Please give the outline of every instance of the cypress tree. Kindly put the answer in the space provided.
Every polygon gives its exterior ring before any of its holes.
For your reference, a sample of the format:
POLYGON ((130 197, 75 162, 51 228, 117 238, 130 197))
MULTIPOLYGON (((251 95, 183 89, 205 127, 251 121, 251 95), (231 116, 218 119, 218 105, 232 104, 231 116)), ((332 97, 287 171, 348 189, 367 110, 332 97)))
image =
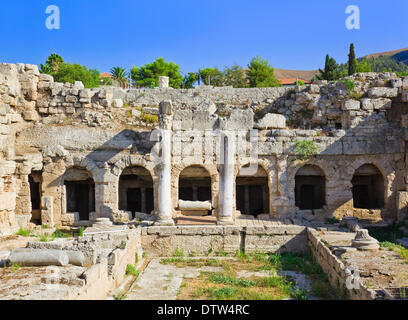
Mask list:
POLYGON ((340 77, 339 67, 335 59, 330 57, 329 55, 326 55, 325 67, 324 70, 319 69, 320 75, 317 76, 318 79, 332 81, 338 80, 340 77))
POLYGON ((350 46, 350 51, 348 57, 349 57, 348 62, 348 75, 350 76, 356 73, 357 65, 356 61, 354 47, 354 45, 353 42, 350 46))

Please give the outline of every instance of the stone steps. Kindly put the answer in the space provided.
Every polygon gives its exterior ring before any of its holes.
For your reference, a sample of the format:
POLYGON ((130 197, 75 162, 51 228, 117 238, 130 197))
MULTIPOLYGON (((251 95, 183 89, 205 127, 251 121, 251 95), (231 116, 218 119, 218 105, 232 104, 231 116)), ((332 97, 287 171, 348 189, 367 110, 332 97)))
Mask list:
POLYGON ((97 218, 95 223, 93 224, 94 228, 96 226, 100 227, 103 226, 111 226, 113 225, 112 221, 108 218, 97 218))

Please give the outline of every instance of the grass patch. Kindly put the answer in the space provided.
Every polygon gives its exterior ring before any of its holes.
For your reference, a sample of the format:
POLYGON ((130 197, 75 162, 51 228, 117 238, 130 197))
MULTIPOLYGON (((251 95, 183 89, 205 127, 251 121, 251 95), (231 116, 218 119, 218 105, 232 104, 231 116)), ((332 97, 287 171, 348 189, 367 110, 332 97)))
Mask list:
POLYGON ((381 242, 380 245, 381 248, 386 248, 390 251, 396 252, 405 262, 406 263, 408 263, 408 249, 407 249, 400 245, 395 244, 391 242, 381 242))
POLYGON ((68 238, 69 236, 69 234, 61 230, 57 229, 52 235, 52 238, 68 238))
POLYGON ((306 274, 311 280, 311 293, 315 296, 326 300, 335 299, 342 299, 343 297, 338 289, 332 287, 329 283, 327 275, 323 271, 318 263, 314 259, 311 253, 301 255, 290 253, 278 254, 271 255, 269 259, 270 263, 278 270, 288 270, 306 274))
POLYGON ((164 264, 172 264, 178 267, 195 267, 212 266, 221 267, 223 271, 218 273, 212 273, 202 272, 199 278, 193 279, 185 279, 178 295, 178 299, 253 300, 278 300, 288 298, 303 300, 307 299, 310 294, 323 299, 340 299, 344 297, 339 290, 330 286, 327 276, 313 258, 311 254, 300 255, 291 253, 275 254, 269 254, 262 252, 257 252, 249 254, 238 251, 235 254, 236 260, 204 259, 188 259, 181 257, 174 257, 160 260, 164 264), (307 275, 311 280, 311 292, 299 289, 290 277, 274 275, 278 270, 289 270, 307 275), (241 278, 237 277, 237 272, 242 270, 251 271, 271 271, 272 275, 265 277, 259 277, 241 278))
POLYGON ((125 274, 128 276, 132 275, 133 276, 138 277, 140 272, 141 271, 138 271, 134 265, 128 264, 125 271, 125 274))
POLYGON ((239 279, 227 274, 212 273, 208 278, 209 281, 220 284, 231 285, 239 287, 254 287, 257 283, 254 281, 243 279, 239 279))
POLYGON ((31 236, 31 232, 28 230, 27 230, 20 228, 18 232, 15 234, 17 235, 25 237, 29 237, 31 236))
POLYGON ((82 237, 85 229, 83 229, 85 228, 81 226, 79 230, 79 231, 73 233, 73 236, 76 237, 82 237))
POLYGON ((12 272, 15 272, 21 268, 21 266, 19 264, 15 263, 14 263, 9 267, 12 272))

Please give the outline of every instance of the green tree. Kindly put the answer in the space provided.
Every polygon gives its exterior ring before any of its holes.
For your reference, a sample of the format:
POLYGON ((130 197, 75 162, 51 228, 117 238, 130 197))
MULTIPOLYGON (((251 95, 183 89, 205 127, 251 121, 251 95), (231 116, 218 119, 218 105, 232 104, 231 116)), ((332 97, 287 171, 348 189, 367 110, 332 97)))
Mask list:
POLYGON ((86 67, 79 64, 62 63, 59 67, 57 72, 53 73, 54 79, 57 82, 61 82, 65 83, 66 82, 73 83, 76 81, 82 81, 82 82, 86 88, 91 88, 99 86, 99 71, 95 69, 89 69, 86 67))
POLYGON ((274 74, 274 70, 267 60, 261 58, 258 56, 253 58, 248 66, 249 70, 247 72, 247 77, 251 88, 252 87, 276 87, 281 86, 280 82, 275 78, 274 74))
POLYGON ((355 44, 351 43, 348 58, 348 75, 350 76, 356 73, 357 65, 356 57, 355 54, 354 45, 355 44))
POLYGON ((222 86, 223 79, 223 75, 221 71, 217 68, 213 68, 207 68, 200 70, 200 78, 202 82, 206 85, 218 86, 222 86))
POLYGON ((50 66, 54 72, 58 71, 59 68, 64 62, 63 58, 59 55, 55 53, 53 53, 47 58, 46 63, 46 65, 50 66))
POLYGON ((179 70, 179 66, 172 62, 168 63, 162 58, 158 58, 157 60, 150 64, 138 67, 133 66, 131 70, 131 79, 134 80, 136 84, 142 87, 153 87, 158 86, 158 76, 169 76, 169 85, 174 88, 180 88, 183 82, 183 78, 179 70))
POLYGON ((125 88, 128 84, 129 83, 128 79, 128 75, 124 67, 113 67, 110 71, 110 73, 114 80, 116 80, 119 84, 121 88, 125 88))
POLYGON ((305 82, 302 80, 298 80, 293 83, 295 85, 301 86, 305 85, 305 82))
POLYGON ((327 53, 326 57, 325 66, 324 70, 319 69, 320 74, 317 77, 318 79, 323 80, 334 81, 339 79, 340 78, 340 74, 339 67, 335 59, 330 57, 327 53))
POLYGON ((225 66, 223 73, 223 85, 227 86, 231 86, 235 88, 242 88, 246 87, 245 71, 244 71, 242 67, 236 64, 230 67, 225 66))
POLYGON ((183 82, 183 88, 189 89, 193 88, 194 84, 198 81, 198 77, 197 73, 191 72, 190 72, 184 77, 183 82))
POLYGON ((357 61, 356 72, 357 73, 372 72, 372 68, 371 67, 368 63, 366 59, 361 59, 363 60, 357 61))
POLYGON ((40 73, 45 74, 52 74, 53 72, 53 71, 52 67, 47 64, 40 64, 40 68, 39 69, 40 73))

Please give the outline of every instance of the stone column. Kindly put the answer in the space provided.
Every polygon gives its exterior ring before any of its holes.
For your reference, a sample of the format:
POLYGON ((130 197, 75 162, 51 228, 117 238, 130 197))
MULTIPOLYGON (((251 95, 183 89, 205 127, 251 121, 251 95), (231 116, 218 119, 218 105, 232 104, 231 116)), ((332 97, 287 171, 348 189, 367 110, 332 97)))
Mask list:
POLYGON ((146 188, 142 188, 140 189, 141 191, 141 212, 143 213, 147 213, 146 210, 146 188))
POLYGON ((193 191, 193 200, 196 201, 198 200, 198 187, 196 186, 194 186, 192 187, 193 191))
POLYGON ((233 224, 233 218, 234 198, 234 177, 235 155, 235 138, 233 133, 221 132, 221 139, 224 139, 221 142, 221 158, 220 187, 220 201, 219 208, 220 206, 218 224, 233 224))
POLYGON ((160 76, 158 80, 159 84, 159 88, 168 88, 169 86, 169 77, 165 76, 160 76))
POLYGON ((160 114, 159 118, 160 122, 160 127, 161 139, 160 144, 161 154, 159 168, 160 170, 158 182, 158 206, 157 219, 154 225, 165 226, 170 226, 175 224, 172 218, 171 186, 171 140, 172 134, 171 130, 172 120, 172 105, 170 101, 164 101, 160 103, 160 114))
POLYGON ((117 178, 112 174, 107 166, 103 168, 98 168, 96 172, 93 172, 95 185, 95 216, 90 216, 90 220, 98 218, 113 218, 113 213, 118 210, 118 187, 117 178))

